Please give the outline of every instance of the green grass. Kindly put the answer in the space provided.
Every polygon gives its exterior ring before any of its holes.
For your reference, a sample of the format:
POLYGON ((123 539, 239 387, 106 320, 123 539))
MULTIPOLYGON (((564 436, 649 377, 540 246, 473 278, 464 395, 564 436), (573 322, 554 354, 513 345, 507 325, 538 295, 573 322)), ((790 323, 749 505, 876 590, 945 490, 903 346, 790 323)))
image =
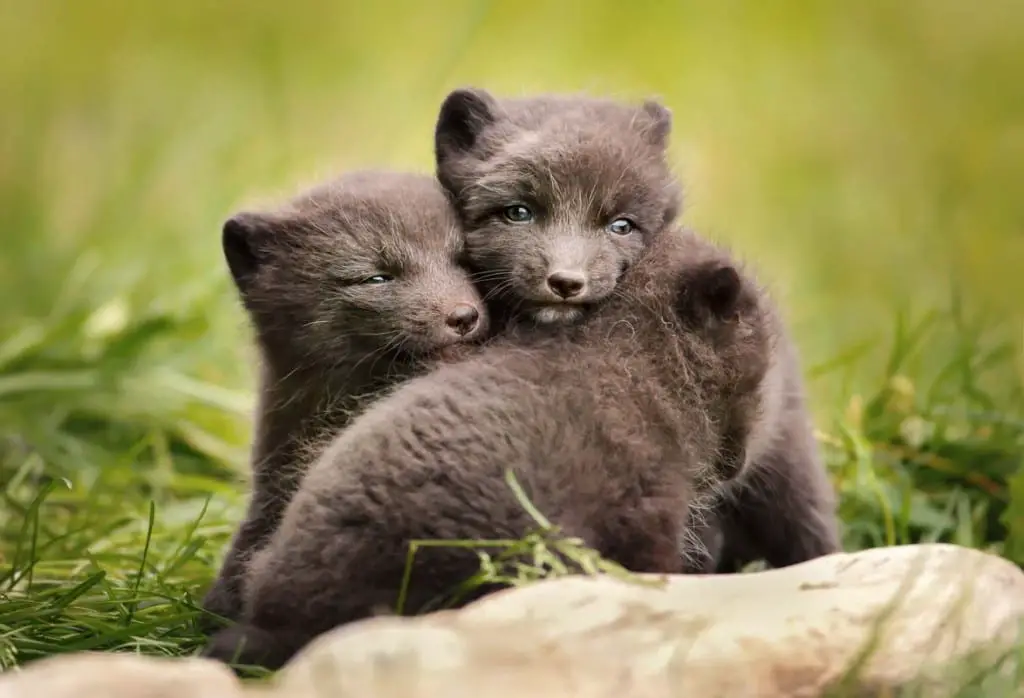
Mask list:
POLYGON ((1024 285, 1022 92, 1024 4, 997 0, 978 12, 955 0, 741 3, 558 3, 458 0, 439 8, 406 0, 375 8, 316 0, 192 3, 156 7, 119 0, 11 2, 0 5, 0 298, 0 669, 73 649, 120 649, 181 656, 198 645, 194 607, 244 506, 244 468, 253 382, 249 336, 219 252, 219 223, 248 198, 279 195, 334 171, 365 165, 430 168, 430 126, 445 91, 472 82, 506 93, 582 88, 627 97, 660 94, 675 112, 674 154, 689 195, 688 221, 754 262, 779 295, 803 351, 821 436, 841 499, 847 549, 937 539, 987 549, 1024 564, 1024 285))

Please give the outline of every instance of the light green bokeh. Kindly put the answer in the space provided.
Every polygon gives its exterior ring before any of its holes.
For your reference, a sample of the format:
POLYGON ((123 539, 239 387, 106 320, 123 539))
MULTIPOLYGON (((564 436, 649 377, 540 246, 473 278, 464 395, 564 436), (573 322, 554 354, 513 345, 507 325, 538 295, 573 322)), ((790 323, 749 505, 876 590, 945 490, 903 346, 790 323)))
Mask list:
POLYGON ((689 193, 686 220, 756 264, 782 301, 810 365, 823 361, 859 339, 890 335, 894 307, 925 309, 946 304, 955 279, 974 307, 989 308, 1020 335, 1024 281, 1024 3, 1008 0, 970 4, 962 0, 714 2, 475 2, 193 1, 175 4, 121 1, 4 0, 0 28, 0 242, 0 290, 6 299, 0 329, 48 312, 72 267, 94 269, 90 287, 121 284, 121 273, 136 273, 140 299, 166 299, 208 282, 219 287, 215 331, 185 348, 202 365, 223 365, 225 383, 249 378, 228 366, 247 338, 219 250, 219 223, 238 206, 287 194, 316 179, 357 165, 430 169, 433 122, 439 102, 451 87, 473 83, 505 94, 574 89, 634 98, 658 94, 674 111, 673 156, 689 193))

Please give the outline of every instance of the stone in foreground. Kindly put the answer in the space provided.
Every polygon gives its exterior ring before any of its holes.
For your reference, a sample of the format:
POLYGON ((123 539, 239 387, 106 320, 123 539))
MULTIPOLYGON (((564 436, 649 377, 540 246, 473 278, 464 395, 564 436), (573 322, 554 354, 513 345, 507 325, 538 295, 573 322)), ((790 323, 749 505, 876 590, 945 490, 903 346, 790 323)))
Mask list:
POLYGON ((978 551, 949 545, 922 545, 886 548, 830 556, 787 568, 744 575, 671 577, 660 588, 604 578, 565 578, 496 594, 459 611, 417 619, 375 619, 327 633, 309 646, 279 677, 285 695, 400 696, 411 698, 466 696, 662 697, 687 696, 771 697, 816 696, 846 680, 853 696, 918 684, 926 695, 952 695, 970 672, 993 666, 1018 639, 1019 625, 1024 616, 1024 574, 1011 562, 978 551))
POLYGON ((226 666, 204 659, 171 659, 147 657, 130 654, 89 652, 59 656, 34 662, 23 670, 0 674, 0 698, 240 698, 244 695, 241 684, 226 666))
MULTIPOLYGON (((948 545, 919 545, 834 555, 784 569, 742 575, 682 576, 631 583, 609 578, 564 578, 496 594, 459 610, 414 619, 376 618, 341 628, 316 639, 269 685, 241 685, 227 668, 205 660, 150 659, 131 655, 86 654, 53 658, 0 677, 0 698, 383 698, 624 698, 775 698, 886 695, 909 685, 923 689, 914 696, 954 696, 966 679, 998 666, 1008 649, 1018 644, 1024 611, 1024 572, 1006 560, 974 550, 948 545)), ((1022 680, 996 672, 991 680, 1003 681, 1004 690, 991 695, 1009 696, 1022 680)))

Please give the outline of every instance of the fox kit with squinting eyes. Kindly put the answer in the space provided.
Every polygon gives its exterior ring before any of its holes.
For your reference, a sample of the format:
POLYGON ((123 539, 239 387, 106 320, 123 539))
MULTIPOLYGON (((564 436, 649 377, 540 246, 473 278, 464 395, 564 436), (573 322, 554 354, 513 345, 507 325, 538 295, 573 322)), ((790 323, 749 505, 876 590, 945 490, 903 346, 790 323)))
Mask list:
POLYGON ((203 603, 207 611, 235 620, 241 609, 240 581, 247 560, 275 529, 315 444, 344 426, 363 401, 414 373, 425 360, 450 347, 482 338, 488 327, 487 312, 467 272, 456 263, 464 248, 458 225, 444 194, 432 177, 407 173, 357 172, 313 188, 277 210, 239 213, 224 223, 222 239, 227 264, 253 326, 262 360, 258 413, 252 457, 253 491, 246 517, 235 536, 217 580, 203 603))
MULTIPOLYGON (((396 607, 412 540, 472 540, 519 539, 536 525, 505 481, 509 469, 536 507, 555 524, 629 570, 672 573, 683 569, 678 543, 691 501, 716 481, 716 461, 743 457, 726 432, 754 408, 775 324, 755 288, 720 251, 681 233, 662 235, 623 278, 614 296, 597 306, 581 324, 499 336, 468 357, 448 363, 403 384, 359 415, 312 465, 273 536, 248 567, 243 621, 213 637, 206 656, 276 669, 320 632, 396 607)), ((422 612, 477 572, 480 560, 471 548, 448 546, 419 549, 412 563, 404 612, 422 612)), ((488 586, 461 598, 461 604, 493 589, 488 586)))

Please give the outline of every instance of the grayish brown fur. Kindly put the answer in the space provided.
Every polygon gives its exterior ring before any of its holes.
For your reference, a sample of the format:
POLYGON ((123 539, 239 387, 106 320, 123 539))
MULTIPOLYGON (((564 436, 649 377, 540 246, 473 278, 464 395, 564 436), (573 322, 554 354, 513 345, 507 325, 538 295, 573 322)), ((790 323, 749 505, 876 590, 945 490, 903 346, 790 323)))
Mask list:
POLYGON ((675 220, 681 205, 678 182, 667 165, 666 152, 671 126, 671 113, 652 99, 637 106, 593 97, 549 95, 517 99, 499 99, 480 89, 458 89, 449 94, 442 104, 435 130, 437 177, 451 197, 463 227, 468 258, 497 316, 533 319, 543 325, 577 320, 585 310, 610 295, 618 279, 654 236, 675 220), (524 204, 535 214, 530 222, 511 222, 503 216, 506 206, 524 204), (549 280, 572 278, 574 295, 561 297, 549 280), (609 231, 609 225, 620 218, 629 221, 633 229, 624 235, 609 231))
POLYGON ((757 395, 757 408, 734 419, 732 437, 745 457, 731 461, 738 467, 731 471, 726 462, 719 465, 721 477, 712 506, 691 510, 691 518, 684 535, 683 547, 687 572, 737 572, 752 561, 763 560, 773 567, 784 567, 840 551, 835 493, 827 475, 807 408, 797 350, 767 292, 759 303, 775 317, 775 339, 766 358, 767 370, 757 395))
POLYGON ((432 177, 405 173, 358 172, 311 189, 276 211, 238 213, 225 223, 222 234, 225 257, 254 329, 262 357, 258 412, 252 456, 253 492, 246 517, 236 534, 219 575, 203 604, 208 611, 234 620, 241 609, 239 582, 246 560, 272 533, 301 475, 311 445, 345 425, 362 400, 411 375, 423 359, 454 344, 481 338, 488 327, 482 300, 465 270, 456 265, 462 250, 461 235, 447 199, 432 177), (387 274, 394 280, 367 284, 377 274, 387 274))
POLYGON ((737 477, 722 483, 719 498, 708 519, 694 518, 693 528, 709 549, 710 559, 701 571, 737 572, 752 561, 763 560, 773 567, 783 567, 841 551, 834 490, 828 478, 807 408, 796 348, 781 327, 762 389, 761 406, 747 438, 745 464, 737 477), (715 554, 716 542, 720 550, 715 554))
MULTIPOLYGON (((774 318, 759 305, 763 294, 718 249, 690 235, 668 233, 658 238, 610 297, 582 325, 496 338, 479 352, 407 382, 355 419, 310 469, 268 545, 254 558, 246 580, 244 622, 215 636, 206 655, 250 663, 276 668, 318 633, 396 605, 410 540, 516 539, 534 526, 504 481, 506 468, 511 469, 533 503, 552 521, 630 570, 672 573, 682 569, 678 540, 694 497, 716 481, 715 465, 726 454, 743 459, 728 441, 733 424, 750 420, 774 335, 774 318)), ((430 548, 420 552, 413 566, 406 612, 421 611, 476 572, 479 562, 472 551, 456 548, 430 548)))
MULTIPOLYGON (((476 281, 489 292, 490 308, 500 316, 499 328, 539 310, 533 300, 541 264, 555 253, 554 261, 571 262, 569 272, 586 272, 587 289, 562 305, 572 308, 568 313, 550 310, 559 300, 544 299, 541 321, 573 320, 611 293, 622 273, 679 209, 674 179, 662 163, 672 117, 654 101, 637 108, 603 100, 554 97, 504 101, 500 115, 497 102, 483 91, 455 92, 442 107, 437 129, 440 180, 451 183, 464 171, 485 177, 481 187, 470 187, 454 199, 461 214, 472 213, 474 223, 460 240, 446 239, 444 245, 465 245, 465 258, 478 272, 476 281), (494 219, 495 208, 523 198, 545 207, 537 225, 503 225, 494 219), (613 235, 604 229, 611 215, 629 215, 638 228, 627 235, 613 235), (460 102, 488 121, 478 129, 451 107, 460 102), (455 150, 445 145, 454 133, 474 138, 455 150)), ((239 595, 237 581, 245 557, 271 532, 295 483, 294 475, 320 438, 345 424, 360 394, 372 395, 409 374, 408 365, 383 350, 385 328, 372 325, 417 318, 424 321, 401 330, 406 345, 421 337, 427 346, 411 346, 412 352, 434 349, 427 326, 438 318, 431 307, 418 312, 423 300, 408 294, 392 308, 346 296, 346 312, 341 314, 317 283, 326 267, 345 274, 365 273, 365 265, 346 271, 344 255, 335 253, 332 237, 316 236, 297 248, 269 236, 277 266, 268 265, 252 284, 247 279, 248 252, 232 263, 232 240, 241 240, 243 251, 281 216, 239 214, 225 225, 225 252, 259 335, 266 363, 253 463, 256 474, 253 501, 219 578, 206 600, 207 610, 232 619, 237 616, 239 595), (366 336, 347 341, 354 331, 366 325, 366 336), (307 367, 310 352, 318 357, 317 365, 307 367), (316 335, 307 337, 302 327, 316 327, 316 335)), ((445 217, 444 230, 454 230, 448 212, 439 210, 435 192, 413 175, 390 178, 378 175, 347 177, 349 187, 359 185, 341 206, 332 206, 326 215, 354 222, 367 233, 358 243, 390 236, 389 245, 405 239, 404 258, 415 259, 414 249, 430 231, 411 224, 398 231, 392 224, 420 204, 429 215, 445 217), (415 189, 387 198, 373 195, 383 181, 394 195, 399 186, 415 189)), ((318 229, 324 190, 294 204, 289 220, 318 229)), ((436 233, 426 244, 438 249, 436 233)), ((424 297, 433 299, 434 289, 423 289, 424 297)))
MULTIPOLYGON (((470 264, 478 269, 496 322, 511 312, 546 323, 579 319, 579 311, 606 297, 613 287, 617 269, 626 269, 650 238, 677 216, 681 203, 678 184, 665 160, 672 115, 655 100, 634 107, 606 99, 553 95, 501 100, 478 88, 452 91, 442 105, 434 137, 438 179, 450 195, 462 222, 470 264), (550 270, 567 268, 588 278, 586 291, 573 299, 559 300, 543 282, 550 270), (512 225, 501 219, 501 207, 519 200, 538 211, 535 225, 512 225), (636 222, 638 231, 624 238, 608 234, 606 224, 622 215, 636 222)), ((731 570, 747 561, 764 557, 775 567, 796 563, 839 550, 834 500, 812 432, 805 404, 795 347, 783 332, 769 359, 772 364, 756 417, 735 424, 736 447, 748 453, 739 481, 722 489, 720 503, 706 521, 694 520, 683 545, 689 571, 731 570)))

